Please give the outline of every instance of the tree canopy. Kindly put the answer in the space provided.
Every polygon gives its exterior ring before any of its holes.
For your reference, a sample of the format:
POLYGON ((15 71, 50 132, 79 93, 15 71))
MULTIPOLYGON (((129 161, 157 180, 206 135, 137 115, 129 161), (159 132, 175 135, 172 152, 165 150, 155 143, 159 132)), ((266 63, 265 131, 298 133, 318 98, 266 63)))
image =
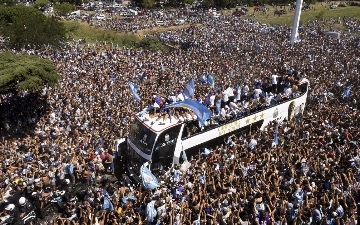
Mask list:
POLYGON ((57 15, 61 16, 65 16, 67 14, 76 10, 76 7, 68 3, 60 3, 62 4, 58 4, 54 5, 54 10, 57 15))
POLYGON ((61 77, 58 74, 55 66, 52 61, 41 58, 33 55, 29 55, 25 53, 15 54, 8 52, 0 53, 0 93, 15 91, 22 91, 26 90, 31 92, 35 92, 41 90, 44 84, 55 85, 61 77))
POLYGON ((47 17, 35 8, 22 5, 10 6, 1 6, 0 7, 0 31, 1 35, 7 38, 7 43, 4 44, 15 49, 40 47, 46 45, 50 45, 55 47, 60 45, 60 41, 64 41, 66 36, 66 30, 63 24, 51 17, 47 17))

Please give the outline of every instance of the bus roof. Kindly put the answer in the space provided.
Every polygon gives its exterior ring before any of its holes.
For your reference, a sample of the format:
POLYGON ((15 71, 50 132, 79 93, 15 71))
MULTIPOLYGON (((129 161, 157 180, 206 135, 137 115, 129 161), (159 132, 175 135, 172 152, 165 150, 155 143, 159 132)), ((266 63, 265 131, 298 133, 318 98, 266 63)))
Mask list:
POLYGON ((151 118, 149 114, 147 113, 146 113, 142 115, 138 114, 137 117, 143 124, 154 132, 159 133, 157 132, 161 132, 164 130, 168 129, 168 128, 176 125, 181 123, 183 123, 178 120, 174 118, 171 121, 169 118, 167 119, 160 118, 160 119, 157 117, 151 118))

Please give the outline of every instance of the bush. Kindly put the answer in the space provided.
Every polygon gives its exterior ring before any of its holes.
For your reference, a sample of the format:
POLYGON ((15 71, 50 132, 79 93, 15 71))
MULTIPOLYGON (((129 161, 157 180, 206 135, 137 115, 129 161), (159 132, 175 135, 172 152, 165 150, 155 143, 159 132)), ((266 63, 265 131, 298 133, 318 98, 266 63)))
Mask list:
POLYGON ((147 37, 145 38, 144 38, 138 42, 136 47, 138 48, 142 48, 148 50, 156 51, 157 50, 166 50, 169 48, 163 44, 157 37, 147 37))
POLYGON ((360 6, 360 3, 356 2, 350 2, 350 6, 360 6))

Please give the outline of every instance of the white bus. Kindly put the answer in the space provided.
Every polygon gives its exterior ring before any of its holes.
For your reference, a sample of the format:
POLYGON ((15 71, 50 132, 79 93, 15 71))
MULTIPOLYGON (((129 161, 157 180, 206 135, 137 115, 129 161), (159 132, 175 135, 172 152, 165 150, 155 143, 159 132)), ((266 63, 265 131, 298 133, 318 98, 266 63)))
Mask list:
POLYGON ((128 139, 116 143, 122 151, 126 148, 127 171, 139 182, 140 167, 147 162, 153 172, 162 170, 167 171, 175 165, 181 165, 184 161, 183 150, 186 155, 186 158, 190 160, 194 155, 198 154, 200 149, 215 147, 216 145, 224 143, 224 138, 230 135, 249 131, 250 124, 252 124, 251 129, 262 129, 272 121, 277 120, 291 119, 296 115, 303 112, 306 103, 309 83, 304 81, 299 87, 300 96, 288 99, 258 111, 251 112, 244 116, 227 121, 223 124, 219 125, 206 126, 202 131, 199 127, 198 132, 188 134, 189 127, 198 126, 198 121, 180 122, 175 119, 160 120, 156 121, 156 118, 150 118, 149 114, 137 115, 131 127, 128 139))

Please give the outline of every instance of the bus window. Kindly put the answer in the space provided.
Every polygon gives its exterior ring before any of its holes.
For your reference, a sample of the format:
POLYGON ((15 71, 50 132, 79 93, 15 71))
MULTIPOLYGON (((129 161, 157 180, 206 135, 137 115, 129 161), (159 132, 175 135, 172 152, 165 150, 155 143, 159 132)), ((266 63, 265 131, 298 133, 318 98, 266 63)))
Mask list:
POLYGON ((129 135, 131 142, 143 152, 146 154, 150 155, 152 150, 153 144, 155 140, 156 134, 154 133, 140 122, 136 119, 132 125, 131 128, 129 135))
POLYGON ((152 168, 153 170, 160 169, 158 170, 165 169, 172 166, 173 161, 174 153, 176 145, 176 142, 180 131, 181 125, 177 125, 179 126, 172 127, 167 130, 166 130, 159 135, 156 141, 152 157, 152 168))
POLYGON ((197 121, 192 121, 187 123, 186 123, 184 127, 182 135, 182 139, 187 138, 185 137, 189 137, 195 134, 200 131, 201 131, 200 127, 199 126, 199 122, 197 121))

